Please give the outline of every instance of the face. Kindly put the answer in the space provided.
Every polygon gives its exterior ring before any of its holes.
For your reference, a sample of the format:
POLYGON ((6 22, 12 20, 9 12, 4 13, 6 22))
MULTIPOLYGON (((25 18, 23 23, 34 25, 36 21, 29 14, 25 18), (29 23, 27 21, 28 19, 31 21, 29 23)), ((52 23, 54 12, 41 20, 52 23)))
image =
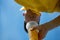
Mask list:
POLYGON ((34 21, 39 22, 40 18, 40 16, 38 16, 35 12, 34 14, 31 10, 27 10, 27 12, 25 14, 24 12, 25 22, 34 21))

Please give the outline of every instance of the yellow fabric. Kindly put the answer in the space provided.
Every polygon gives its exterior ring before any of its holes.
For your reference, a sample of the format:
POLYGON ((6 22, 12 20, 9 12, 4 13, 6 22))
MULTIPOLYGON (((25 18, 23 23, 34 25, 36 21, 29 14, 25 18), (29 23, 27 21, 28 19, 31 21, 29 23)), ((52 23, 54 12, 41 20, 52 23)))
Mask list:
POLYGON ((33 12, 39 13, 40 11, 43 12, 60 12, 60 0, 15 0, 17 3, 25 7, 26 10, 30 9, 34 11, 33 12), (59 2, 59 3, 58 4, 58 2, 59 2))
POLYGON ((38 34, 37 29, 36 29, 32 31, 31 32, 31 27, 28 31, 29 36, 29 40, 38 40, 38 34))

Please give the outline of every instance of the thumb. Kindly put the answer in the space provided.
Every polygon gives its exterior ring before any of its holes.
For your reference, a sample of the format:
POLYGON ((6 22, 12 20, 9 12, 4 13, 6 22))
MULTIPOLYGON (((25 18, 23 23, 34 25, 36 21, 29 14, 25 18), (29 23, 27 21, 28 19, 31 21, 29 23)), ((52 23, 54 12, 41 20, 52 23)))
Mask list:
POLYGON ((32 26, 31 31, 37 29, 38 31, 38 27, 33 27, 32 26))

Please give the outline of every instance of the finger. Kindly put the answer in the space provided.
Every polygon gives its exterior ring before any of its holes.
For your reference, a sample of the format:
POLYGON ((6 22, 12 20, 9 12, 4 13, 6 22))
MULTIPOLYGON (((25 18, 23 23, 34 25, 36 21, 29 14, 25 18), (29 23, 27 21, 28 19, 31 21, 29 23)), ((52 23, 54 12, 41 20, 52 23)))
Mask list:
POLYGON ((34 28, 30 28, 31 32, 33 29, 34 28))
POLYGON ((39 37, 39 39, 44 39, 46 37, 47 31, 42 31, 44 30, 40 31, 38 35, 39 37))
POLYGON ((32 27, 31 31, 39 28, 36 27, 32 27))
POLYGON ((42 34, 41 30, 38 34, 38 39, 41 40, 42 38, 42 34))

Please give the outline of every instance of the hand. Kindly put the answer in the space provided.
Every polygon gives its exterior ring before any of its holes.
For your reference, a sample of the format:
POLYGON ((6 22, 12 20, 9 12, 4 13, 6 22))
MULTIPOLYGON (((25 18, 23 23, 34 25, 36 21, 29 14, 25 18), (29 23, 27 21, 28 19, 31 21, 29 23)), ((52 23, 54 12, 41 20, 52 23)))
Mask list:
POLYGON ((38 34, 39 39, 44 39, 46 37, 48 30, 47 31, 45 27, 40 27, 40 29, 38 30, 40 30, 38 34))
POLYGON ((22 15, 25 17, 25 22, 34 21, 39 22, 40 16, 41 15, 38 16, 35 12, 34 14, 31 10, 27 10, 27 12, 22 15))
POLYGON ((34 27, 30 30, 32 31, 36 29, 40 30, 39 31, 38 35, 38 39, 44 39, 48 31, 49 30, 45 30, 47 29, 43 26, 39 27, 38 25, 38 27, 34 27))

